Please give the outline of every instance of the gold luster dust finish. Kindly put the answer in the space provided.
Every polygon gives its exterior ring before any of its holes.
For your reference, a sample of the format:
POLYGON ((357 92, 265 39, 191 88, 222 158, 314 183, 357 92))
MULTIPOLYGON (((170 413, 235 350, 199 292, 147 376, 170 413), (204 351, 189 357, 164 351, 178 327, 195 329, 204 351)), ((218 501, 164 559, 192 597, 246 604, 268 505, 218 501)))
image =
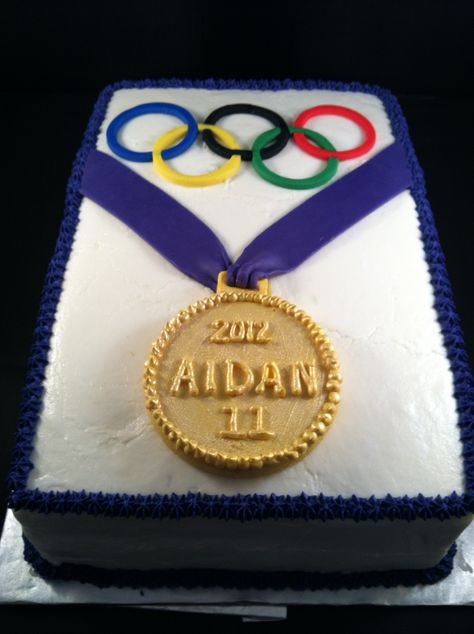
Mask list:
POLYGON ((170 447, 197 467, 232 476, 256 476, 287 467, 304 457, 322 438, 334 419, 339 401, 341 378, 334 349, 324 331, 301 310, 280 298, 251 291, 219 293, 195 303, 168 323, 155 343, 145 367, 144 386, 146 405, 154 422, 170 447))

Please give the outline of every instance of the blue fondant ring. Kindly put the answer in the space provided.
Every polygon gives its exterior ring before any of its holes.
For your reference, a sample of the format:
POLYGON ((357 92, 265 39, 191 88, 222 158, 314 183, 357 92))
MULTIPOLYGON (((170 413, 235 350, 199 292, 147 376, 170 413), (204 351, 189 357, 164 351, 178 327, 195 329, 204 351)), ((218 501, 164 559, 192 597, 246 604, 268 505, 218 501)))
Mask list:
POLYGON ((136 152, 128 149, 119 143, 118 138, 119 132, 124 125, 131 120, 137 117, 148 114, 166 114, 174 116, 178 118, 188 126, 188 131, 182 140, 174 146, 161 152, 163 159, 168 160, 176 157, 185 152, 194 142, 198 134, 197 124, 193 117, 186 109, 174 104, 163 102, 153 102, 151 103, 141 104, 123 112, 113 119, 107 129, 106 136, 108 145, 114 154, 126 160, 136 162, 153 162, 152 152, 136 152))

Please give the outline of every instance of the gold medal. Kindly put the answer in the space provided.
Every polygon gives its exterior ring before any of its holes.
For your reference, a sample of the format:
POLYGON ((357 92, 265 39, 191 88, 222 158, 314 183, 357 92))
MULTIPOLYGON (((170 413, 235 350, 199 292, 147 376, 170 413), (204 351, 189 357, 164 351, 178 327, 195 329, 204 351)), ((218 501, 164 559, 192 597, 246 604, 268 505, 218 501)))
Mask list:
POLYGON ((305 313, 290 303, 269 293, 268 282, 263 280, 256 291, 228 287, 225 283, 225 273, 220 273, 216 294, 194 303, 168 323, 154 344, 149 358, 145 365, 144 384, 146 406, 154 423, 170 447, 197 467, 227 475, 256 476, 287 467, 306 456, 323 437, 336 415, 341 382, 335 351, 324 331, 305 313))

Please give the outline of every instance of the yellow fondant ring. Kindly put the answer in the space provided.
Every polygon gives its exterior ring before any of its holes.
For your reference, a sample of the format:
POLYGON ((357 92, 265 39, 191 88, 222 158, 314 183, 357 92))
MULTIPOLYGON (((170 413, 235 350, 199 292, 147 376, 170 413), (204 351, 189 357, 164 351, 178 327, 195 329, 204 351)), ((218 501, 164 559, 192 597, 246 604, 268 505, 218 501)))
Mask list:
MULTIPOLYGON (((187 134, 188 126, 184 125, 170 131, 161 136, 155 143, 152 150, 153 158, 153 164, 155 169, 161 177, 175 184, 188 187, 203 187, 218 184, 232 177, 239 169, 241 162, 241 157, 237 155, 232 156, 223 166, 212 172, 200 175, 188 175, 177 172, 170 167, 164 160, 162 156, 162 152, 171 147, 187 134)), ((228 148, 234 150, 241 149, 233 136, 226 131, 213 125, 205 124, 198 124, 198 130, 201 134, 204 130, 210 130, 218 140, 228 148)))

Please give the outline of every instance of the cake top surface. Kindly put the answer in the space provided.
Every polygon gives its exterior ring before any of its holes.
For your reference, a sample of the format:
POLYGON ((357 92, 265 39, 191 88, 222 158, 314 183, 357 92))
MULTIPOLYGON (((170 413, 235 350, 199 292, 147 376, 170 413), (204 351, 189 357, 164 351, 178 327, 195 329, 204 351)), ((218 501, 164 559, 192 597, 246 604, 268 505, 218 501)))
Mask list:
MULTIPOLYGON (((343 398, 336 423, 316 450, 299 463, 282 472, 260 478, 232 479, 199 471, 173 454, 152 426, 143 405, 141 385, 143 365, 152 342, 173 314, 209 293, 208 289, 185 277, 129 229, 89 199, 81 202, 77 229, 54 325, 43 403, 28 486, 45 490, 99 490, 115 493, 177 493, 198 492, 214 494, 260 493, 358 496, 443 495, 464 491, 464 473, 453 380, 433 302, 434 296, 419 230, 419 220, 412 195, 407 191, 394 198, 318 252, 294 272, 272 279, 272 291, 298 305, 324 326, 338 350, 344 381, 343 398)), ((289 120, 306 108, 323 102, 348 106, 364 114, 376 127, 378 141, 369 156, 340 164, 339 178, 391 143, 395 139, 381 99, 368 93, 327 90, 240 91, 185 88, 126 88, 113 92, 97 141, 97 149, 110 154, 105 138, 106 125, 122 110, 151 101, 170 101, 188 108, 200 122, 212 109, 227 103, 250 102, 272 108, 289 120)), ((315 192, 288 191, 261 180, 245 165, 234 180, 206 189, 187 189, 159 180, 149 164, 125 163, 178 200, 213 228, 233 258, 262 230, 315 192)), ((148 115, 124 127, 123 143, 138 151, 148 149, 158 135, 176 124, 172 117, 148 115)), ((296 178, 314 173, 315 160, 290 147, 267 163, 271 168, 296 178)), ((352 123, 320 118, 314 126, 343 150, 360 142, 360 131, 352 123)), ((216 167, 221 160, 199 144, 171 163, 182 172, 196 173, 216 167)), ((220 124, 233 132, 243 147, 267 127, 264 120, 238 115, 220 124)))

